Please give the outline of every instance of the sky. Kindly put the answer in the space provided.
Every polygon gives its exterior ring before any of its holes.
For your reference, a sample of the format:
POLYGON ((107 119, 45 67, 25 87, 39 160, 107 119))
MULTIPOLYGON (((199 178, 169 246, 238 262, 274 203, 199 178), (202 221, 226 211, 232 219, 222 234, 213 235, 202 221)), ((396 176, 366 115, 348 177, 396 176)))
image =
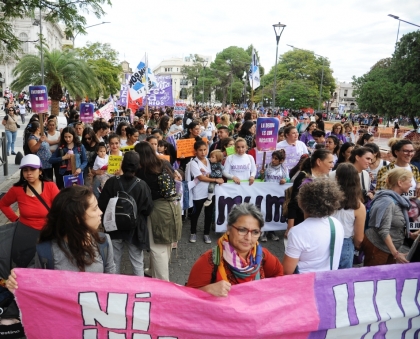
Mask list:
MULTIPOLYGON (((333 70, 333 76, 340 81, 350 82, 353 75, 360 76, 368 72, 373 65, 382 58, 391 57, 394 50, 398 28, 398 21, 387 15, 392 14, 420 26, 420 0, 348 0, 344 1, 330 0, 261 0, 257 1, 241 0, 155 0, 151 1, 137 0, 112 0, 112 7, 105 6, 106 15, 99 19, 87 13, 87 26, 106 21, 111 23, 88 28, 87 35, 78 35, 75 42, 76 47, 84 46, 88 41, 108 43, 119 52, 119 59, 128 61, 133 70, 147 51, 150 66, 154 67, 163 60, 173 57, 183 57, 190 54, 211 55, 214 61, 217 53, 230 46, 237 46, 246 49, 251 43, 258 50, 261 65, 268 71, 274 66, 276 53, 276 38, 272 25, 279 22, 286 25, 279 43, 278 50, 279 56, 292 49, 288 45, 312 51, 329 59, 333 70)), ((401 22, 399 33, 399 38, 420 28, 401 22)))

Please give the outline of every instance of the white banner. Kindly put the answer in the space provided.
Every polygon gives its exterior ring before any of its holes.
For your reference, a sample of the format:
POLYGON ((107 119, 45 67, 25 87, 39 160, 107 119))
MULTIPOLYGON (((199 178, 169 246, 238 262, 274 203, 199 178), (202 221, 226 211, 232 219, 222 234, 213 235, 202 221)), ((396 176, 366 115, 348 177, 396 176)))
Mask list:
POLYGON ((227 224, 227 217, 233 206, 245 202, 255 204, 261 211, 264 216, 265 223, 263 231, 285 230, 287 226, 285 218, 282 214, 282 207, 285 197, 285 190, 293 184, 287 184, 281 185, 277 183, 269 182, 265 183, 257 182, 250 186, 244 181, 239 185, 231 183, 220 185, 216 185, 215 195, 216 213, 216 232, 225 232, 227 224))

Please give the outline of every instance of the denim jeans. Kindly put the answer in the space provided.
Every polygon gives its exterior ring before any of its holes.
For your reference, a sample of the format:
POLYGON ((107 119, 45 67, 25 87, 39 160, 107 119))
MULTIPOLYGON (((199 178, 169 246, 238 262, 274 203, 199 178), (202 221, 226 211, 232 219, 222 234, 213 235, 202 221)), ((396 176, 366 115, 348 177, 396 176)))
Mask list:
POLYGON ((16 140, 17 134, 17 130, 16 132, 12 132, 7 130, 5 131, 7 140, 7 144, 6 149, 8 154, 10 151, 14 152, 14 145, 16 140))
POLYGON ((144 262, 143 251, 136 246, 128 242, 121 239, 112 239, 112 242, 114 254, 114 260, 116 267, 116 274, 120 274, 121 268, 121 260, 123 252, 124 244, 126 244, 128 248, 129 255, 133 270, 134 275, 139 276, 144 276, 144 262))
POLYGON ((339 270, 340 269, 352 268, 353 264, 354 250, 353 238, 344 238, 342 250, 340 258, 339 266, 339 270))

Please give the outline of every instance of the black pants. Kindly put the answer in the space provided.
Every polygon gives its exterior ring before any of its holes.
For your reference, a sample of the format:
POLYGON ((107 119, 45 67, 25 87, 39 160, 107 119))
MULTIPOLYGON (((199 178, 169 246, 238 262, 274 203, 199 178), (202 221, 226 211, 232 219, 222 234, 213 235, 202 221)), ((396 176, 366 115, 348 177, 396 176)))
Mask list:
MULTIPOLYGON (((204 202, 207 201, 207 198, 202 199, 193 201, 194 209, 191 219, 191 234, 196 234, 196 230, 199 216, 200 216, 203 206, 204 202)), ((204 210, 205 215, 204 216, 204 235, 209 235, 210 231, 210 228, 212 220, 215 197, 213 197, 211 205, 205 207, 204 210)))
POLYGON ((43 169, 43 175, 52 181, 53 181, 53 168, 49 168, 47 169, 43 169))

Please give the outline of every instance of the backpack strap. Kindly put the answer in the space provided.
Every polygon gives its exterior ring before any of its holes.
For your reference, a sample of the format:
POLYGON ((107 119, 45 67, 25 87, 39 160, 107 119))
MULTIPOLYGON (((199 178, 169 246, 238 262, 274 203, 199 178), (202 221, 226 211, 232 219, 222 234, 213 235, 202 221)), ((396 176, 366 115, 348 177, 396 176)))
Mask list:
POLYGON ((127 194, 131 192, 131 190, 135 187, 137 183, 141 181, 139 178, 135 178, 134 182, 131 185, 127 191, 124 190, 122 183, 120 179, 120 176, 117 176, 117 179, 119 183, 122 193, 123 192, 127 193, 127 194))
POLYGON ((44 241, 46 242, 38 243, 36 246, 36 251, 40 262, 42 267, 40 268, 54 270, 54 262, 53 258, 52 245, 51 241, 44 241))
POLYGON ((218 250, 218 246, 216 246, 212 248, 212 260, 214 265, 213 267, 210 284, 211 282, 211 284, 216 282, 217 277, 217 273, 218 267, 220 263, 218 259, 218 255, 217 254, 218 250))
POLYGON ((102 243, 98 243, 98 249, 103 261, 104 271, 105 274, 105 269, 107 265, 107 258, 108 254, 109 246, 108 240, 104 232, 99 232, 99 235, 100 237, 105 239, 105 242, 101 244, 102 243))
POLYGON ((330 245, 330 270, 332 270, 333 264, 334 251, 335 243, 335 226, 333 220, 329 217, 328 216, 329 221, 331 234, 330 245))

